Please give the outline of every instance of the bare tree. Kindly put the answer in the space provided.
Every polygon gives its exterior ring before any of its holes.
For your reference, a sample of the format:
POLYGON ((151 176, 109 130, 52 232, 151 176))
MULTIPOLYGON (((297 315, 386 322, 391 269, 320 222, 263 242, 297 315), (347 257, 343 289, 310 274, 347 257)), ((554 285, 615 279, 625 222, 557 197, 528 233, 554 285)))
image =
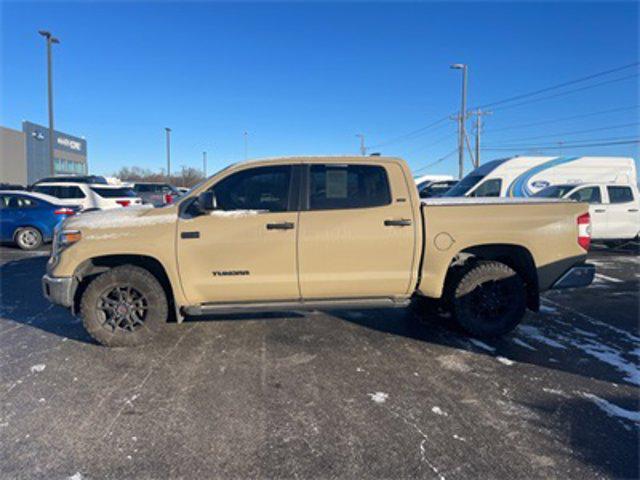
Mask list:
POLYGON ((123 167, 112 175, 124 182, 136 182, 140 181, 147 182, 167 182, 179 187, 191 187, 200 181, 204 178, 200 170, 190 167, 183 167, 178 175, 172 175, 168 180, 164 173, 158 172, 154 172, 150 169, 135 166, 131 167, 123 167))

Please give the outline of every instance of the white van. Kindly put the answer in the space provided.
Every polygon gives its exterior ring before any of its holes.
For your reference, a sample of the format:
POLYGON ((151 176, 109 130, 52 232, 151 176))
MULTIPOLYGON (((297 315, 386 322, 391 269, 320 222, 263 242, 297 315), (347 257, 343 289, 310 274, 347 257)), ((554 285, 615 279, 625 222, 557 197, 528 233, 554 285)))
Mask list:
POLYGON ((561 184, 547 187, 534 195, 535 197, 554 198, 564 198, 589 203, 589 211, 591 219, 591 238, 595 241, 604 241, 629 240, 637 238, 640 233, 640 199, 637 186, 633 184, 628 185, 607 183, 587 183, 578 185, 572 184, 561 184))
POLYGON ((529 197, 549 186, 561 184, 580 184, 598 182, 633 185, 637 182, 636 166, 633 158, 619 157, 553 157, 523 156, 490 161, 474 170, 466 176, 445 195, 450 196, 491 197, 529 197))

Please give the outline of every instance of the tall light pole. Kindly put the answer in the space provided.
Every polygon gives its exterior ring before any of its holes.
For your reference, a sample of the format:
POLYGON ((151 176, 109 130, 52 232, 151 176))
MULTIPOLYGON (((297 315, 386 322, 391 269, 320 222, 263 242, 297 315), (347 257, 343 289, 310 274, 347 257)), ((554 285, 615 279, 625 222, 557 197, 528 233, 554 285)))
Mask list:
POLYGON ((463 75, 462 82, 462 92, 461 107, 458 120, 459 121, 458 144, 459 176, 460 180, 464 174, 464 145, 466 134, 465 130, 466 122, 466 107, 467 85, 467 64, 452 64, 449 68, 454 69, 462 70, 463 75))
POLYGON ((166 147, 167 169, 167 180, 170 181, 171 173, 171 169, 170 148, 170 138, 171 128, 167 127, 165 127, 166 137, 166 147))
POLYGON ((46 39, 47 51, 47 62, 48 84, 48 103, 49 125, 49 155, 51 175, 55 175, 54 150, 54 124, 53 101, 52 69, 52 45, 60 43, 58 38, 52 36, 51 32, 43 30, 39 30, 38 33, 46 39))
POLYGON ((248 132, 246 131, 245 130, 243 134, 244 140, 244 160, 246 161, 248 157, 248 132))
POLYGON ((203 175, 206 179, 207 175, 207 153, 205 150, 203 153, 203 175))
POLYGON ((356 137, 360 138, 360 153, 362 156, 366 156, 366 149, 365 142, 365 138, 364 134, 356 134, 356 137))

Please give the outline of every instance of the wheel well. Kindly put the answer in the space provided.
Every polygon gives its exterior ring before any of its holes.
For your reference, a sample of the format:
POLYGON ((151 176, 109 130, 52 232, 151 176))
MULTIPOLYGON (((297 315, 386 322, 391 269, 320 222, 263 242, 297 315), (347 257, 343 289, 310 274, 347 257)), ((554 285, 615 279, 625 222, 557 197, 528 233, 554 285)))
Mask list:
POLYGON ((153 257, 141 255, 111 255, 98 257, 87 260, 78 266, 74 273, 74 277, 77 283, 77 287, 74 294, 74 300, 73 311, 78 313, 82 295, 91 281, 101 274, 113 268, 124 265, 134 265, 143 268, 148 271, 159 281, 166 295, 169 305, 170 319, 175 321, 175 306, 172 288, 167 274, 163 266, 158 260, 153 257))
POLYGON ((500 262, 506 264, 519 274, 523 279, 526 285, 527 301, 527 307, 534 311, 539 311, 539 291, 537 271, 534 260, 529 250, 522 246, 509 244, 487 244, 468 248, 463 250, 456 255, 452 261, 445 282, 445 292, 448 292, 453 281, 457 275, 466 268, 476 262, 482 260, 491 260, 500 262))

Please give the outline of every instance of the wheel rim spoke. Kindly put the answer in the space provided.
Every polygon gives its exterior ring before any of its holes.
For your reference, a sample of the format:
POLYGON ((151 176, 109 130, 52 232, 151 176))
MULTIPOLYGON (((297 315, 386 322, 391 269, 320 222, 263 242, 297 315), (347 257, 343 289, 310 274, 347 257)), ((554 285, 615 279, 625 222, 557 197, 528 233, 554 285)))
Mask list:
POLYGON ((99 298, 97 307, 104 319, 102 323, 104 327, 114 332, 117 331, 133 332, 144 325, 149 307, 148 302, 144 294, 131 285, 120 285, 111 288, 103 293, 99 298))

